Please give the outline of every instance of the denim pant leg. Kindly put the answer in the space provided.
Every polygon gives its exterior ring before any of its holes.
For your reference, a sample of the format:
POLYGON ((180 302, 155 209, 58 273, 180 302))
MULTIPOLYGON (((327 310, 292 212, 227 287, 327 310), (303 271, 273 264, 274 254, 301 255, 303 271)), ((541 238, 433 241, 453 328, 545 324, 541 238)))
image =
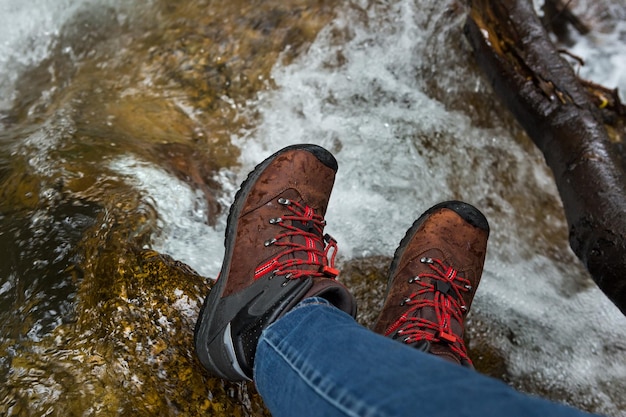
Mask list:
POLYGON ((436 417, 463 416, 489 417, 548 416, 552 417, 589 415, 578 410, 520 393, 500 381, 417 350, 377 334, 359 325, 348 315, 319 298, 311 298, 303 301, 293 310, 267 328, 261 336, 255 359, 254 379, 258 390, 274 417, 391 416, 395 417, 420 416, 436 417))

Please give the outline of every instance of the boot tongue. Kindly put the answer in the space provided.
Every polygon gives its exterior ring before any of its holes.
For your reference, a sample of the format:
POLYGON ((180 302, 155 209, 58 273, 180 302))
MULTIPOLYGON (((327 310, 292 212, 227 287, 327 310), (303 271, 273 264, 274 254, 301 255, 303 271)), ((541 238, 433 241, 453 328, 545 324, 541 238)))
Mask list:
MULTIPOLYGON (((313 220, 303 221, 299 221, 295 220, 291 222, 292 226, 303 231, 303 234, 298 234, 292 237, 292 242, 308 249, 295 251, 288 256, 310 263, 301 265, 302 269, 318 272, 324 263, 323 257, 324 245, 322 234, 314 225, 313 220)), ((307 207, 310 212, 305 215, 311 219, 314 210, 307 207)))
POLYGON ((304 212, 300 213, 294 213, 288 210, 284 215, 302 217, 302 220, 291 220, 288 224, 302 232, 291 237, 292 243, 299 245, 304 249, 292 252, 288 256, 289 259, 296 259, 307 263, 299 266, 299 269, 318 272, 324 264, 323 254, 325 247, 323 237, 323 231, 315 223, 313 219, 316 214, 315 209, 307 205, 307 202, 302 200, 298 192, 292 188, 282 193, 282 197, 298 203, 304 208, 304 212))
POLYGON ((317 231, 312 220, 312 209, 311 211, 311 215, 306 217, 310 220, 302 221, 298 221, 296 220, 292 221, 292 226, 301 230, 307 233, 312 233, 317 234, 321 236, 317 231))
MULTIPOLYGON (((450 344, 456 344, 463 343, 463 325, 452 315, 446 314, 440 319, 434 306, 429 305, 416 309, 411 316, 423 319, 436 324, 439 326, 439 330, 428 330, 439 342, 428 342, 424 340, 415 342, 417 348, 438 356, 449 361, 459 364, 464 364, 462 358, 450 348, 450 344)), ((434 290, 423 295, 423 298, 433 302, 437 298, 438 303, 443 306, 443 310, 449 310, 455 303, 456 299, 456 295, 452 289, 452 284, 446 281, 430 278, 424 278, 432 281, 428 283, 433 286, 434 290)))

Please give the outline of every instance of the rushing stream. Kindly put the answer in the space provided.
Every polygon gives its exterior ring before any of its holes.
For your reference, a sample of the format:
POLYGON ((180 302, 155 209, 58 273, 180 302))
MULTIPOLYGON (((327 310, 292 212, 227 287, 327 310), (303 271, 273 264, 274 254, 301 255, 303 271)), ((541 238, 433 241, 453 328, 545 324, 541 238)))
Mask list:
MULTIPOLYGON (((208 393, 202 390, 208 379, 194 361, 189 340, 199 301, 206 292, 204 280, 160 253, 187 264, 204 277, 214 278, 221 265, 226 214, 239 184, 258 162, 283 146, 298 142, 318 143, 335 153, 340 166, 327 216, 328 230, 339 242, 340 262, 346 266, 366 260, 382 270, 407 228, 422 211, 443 199, 461 199, 476 205, 488 216, 492 231, 484 275, 469 320, 470 349, 479 370, 507 381, 516 388, 607 415, 626 416, 626 318, 603 296, 569 248, 562 206, 544 158, 500 103, 473 62, 462 32, 464 9, 455 2, 429 0, 260 2, 194 0, 174 3, 156 0, 135 7, 115 0, 0 0, 0 415, 195 415, 199 412, 261 414, 251 387, 212 382, 208 393)), ((609 87, 626 91, 626 2, 575 2, 579 12, 595 24, 592 34, 572 38, 571 51, 587 61, 579 73, 609 87)), ((377 301, 359 308, 375 310, 377 301)), ((381 283, 371 283, 373 294, 381 283)))

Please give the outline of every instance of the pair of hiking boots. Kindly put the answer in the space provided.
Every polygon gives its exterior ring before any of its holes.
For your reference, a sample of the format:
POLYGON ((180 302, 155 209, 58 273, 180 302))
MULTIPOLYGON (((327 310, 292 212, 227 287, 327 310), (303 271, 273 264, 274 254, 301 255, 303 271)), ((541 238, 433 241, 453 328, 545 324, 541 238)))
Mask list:
MULTIPOLYGON (((337 162, 331 153, 316 145, 303 144, 284 148, 268 158, 255 168, 241 186, 229 213, 226 231, 224 260, 221 271, 200 312, 194 339, 197 354, 203 366, 215 375, 231 381, 251 379, 256 346, 262 331, 306 297, 322 297, 352 316, 356 316, 356 302, 349 290, 335 279, 339 273, 334 264, 337 247, 335 240, 324 232, 324 218, 337 169, 337 162)), ((482 273, 489 231, 487 220, 474 206, 458 201, 448 201, 430 208, 411 226, 397 249, 389 271, 388 293, 381 313, 373 331, 467 367, 472 367, 463 338, 464 322, 482 273)))

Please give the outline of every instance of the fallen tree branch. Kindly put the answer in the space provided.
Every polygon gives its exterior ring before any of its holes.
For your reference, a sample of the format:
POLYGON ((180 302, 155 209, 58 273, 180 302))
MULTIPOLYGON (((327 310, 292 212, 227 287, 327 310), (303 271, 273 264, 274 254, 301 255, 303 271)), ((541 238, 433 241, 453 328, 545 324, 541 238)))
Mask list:
POLYGON ((567 61, 561 56, 542 25, 529 0, 468 0, 471 10, 465 28, 465 34, 473 48, 477 62, 487 76, 497 94, 515 116, 541 151, 553 173, 563 204, 570 231, 570 244, 574 252, 582 261, 601 290, 626 314, 626 175, 621 142, 624 136, 624 108, 615 92, 593 84, 580 81, 567 61))

